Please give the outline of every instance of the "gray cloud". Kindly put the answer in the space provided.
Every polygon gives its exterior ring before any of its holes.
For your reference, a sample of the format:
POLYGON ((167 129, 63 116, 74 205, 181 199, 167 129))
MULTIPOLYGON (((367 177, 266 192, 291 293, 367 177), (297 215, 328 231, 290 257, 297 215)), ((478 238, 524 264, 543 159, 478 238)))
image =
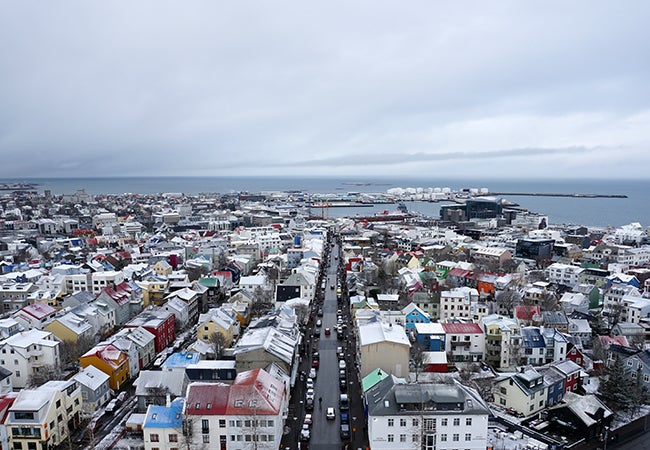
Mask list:
POLYGON ((639 0, 623 7, 608 1, 546 2, 539 4, 512 0, 486 6, 484 2, 409 2, 405 4, 377 1, 307 3, 286 1, 252 3, 143 1, 120 4, 78 1, 46 2, 0 0, 0 177, 151 175, 332 175, 360 175, 370 163, 376 175, 398 175, 436 168, 450 174, 477 175, 489 167, 495 175, 566 176, 581 176, 647 176, 643 168, 650 164, 650 90, 649 29, 646 24, 650 3, 639 0), (613 168, 602 161, 614 150, 622 163, 613 168))

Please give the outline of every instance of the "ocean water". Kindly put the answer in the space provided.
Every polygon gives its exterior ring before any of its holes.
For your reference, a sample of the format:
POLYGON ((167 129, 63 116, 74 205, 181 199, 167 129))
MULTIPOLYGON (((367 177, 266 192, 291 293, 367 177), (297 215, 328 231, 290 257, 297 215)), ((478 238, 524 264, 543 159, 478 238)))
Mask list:
MULTIPOLYGON (((113 194, 132 193, 149 194, 171 192, 194 194, 211 192, 222 193, 246 191, 251 193, 274 191, 298 190, 310 193, 381 192, 393 187, 419 187, 423 188, 448 187, 453 189, 472 188, 487 188, 492 192, 611 194, 624 194, 629 198, 581 198, 505 196, 507 200, 517 203, 523 208, 548 215, 551 224, 579 224, 591 226, 618 226, 638 221, 644 226, 650 226, 650 202, 647 197, 650 192, 650 180, 533 180, 511 179, 507 180, 487 179, 413 178, 376 179, 368 178, 308 178, 262 177, 130 177, 126 178, 60 178, 0 179, 0 183, 27 182, 37 183, 39 193, 49 189, 54 194, 73 193, 80 188, 91 194, 113 194)), ((369 215, 386 210, 394 211, 395 205, 377 205, 373 207, 349 208, 329 208, 326 214, 330 217, 369 215)), ((409 209, 416 210, 428 215, 438 217, 441 203, 407 202, 409 209)))

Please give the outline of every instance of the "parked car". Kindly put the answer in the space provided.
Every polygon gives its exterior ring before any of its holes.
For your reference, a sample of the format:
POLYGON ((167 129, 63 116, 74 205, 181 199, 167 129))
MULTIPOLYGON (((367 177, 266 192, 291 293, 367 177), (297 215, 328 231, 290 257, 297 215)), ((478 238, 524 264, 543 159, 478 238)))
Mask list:
POLYGON ((318 368, 319 366, 319 360, 313 360, 312 363, 312 368, 318 368))
POLYGON ((105 411, 110 414, 114 413, 117 409, 118 405, 118 403, 117 399, 114 399, 110 401, 106 407, 105 411))
POLYGON ((340 359, 342 360, 339 360, 339 369, 346 369, 346 363, 344 359, 340 359))
POLYGON ((312 367, 309 372, 308 376, 313 379, 315 380, 317 376, 317 372, 315 368, 312 367))
POLYGON ((332 407, 328 407, 326 413, 326 418, 329 420, 334 420, 335 418, 335 409, 332 407))
POLYGON ((345 370, 339 370, 339 379, 345 380, 347 379, 347 375, 345 370))
POLYGON ((343 347, 342 346, 338 346, 337 349, 337 356, 339 356, 339 358, 343 357, 344 353, 343 351, 343 347))
POLYGON ((341 412, 340 417, 340 422, 343 424, 349 424, 349 417, 348 413, 341 412))
POLYGON ((345 379, 341 379, 340 378, 339 383, 340 390, 345 391, 347 388, 347 380, 345 379))
POLYGON ((313 424, 313 421, 312 414, 306 414, 304 420, 304 424, 311 425, 313 424))
POLYGON ((340 435, 341 439, 345 440, 350 439, 350 428, 349 424, 343 424, 343 422, 340 426, 340 435))
POLYGON ((314 408, 314 399, 312 398, 313 399, 308 398, 305 403, 305 409, 309 411, 312 411, 314 408))
POLYGON ((303 425, 303 427, 300 434, 300 440, 303 441, 308 441, 310 438, 310 431, 308 425, 303 425), (308 428, 303 428, 306 426, 308 428))
POLYGON ((315 326, 317 327, 321 327, 322 325, 322 320, 320 319, 319 318, 316 322, 315 326))
POLYGON ((315 393, 314 389, 308 389, 306 393, 306 398, 309 399, 311 398, 313 401, 315 397, 315 393))
POLYGON ((306 388, 309 389, 314 389, 314 384, 315 386, 314 380, 312 378, 308 378, 306 382, 306 388))

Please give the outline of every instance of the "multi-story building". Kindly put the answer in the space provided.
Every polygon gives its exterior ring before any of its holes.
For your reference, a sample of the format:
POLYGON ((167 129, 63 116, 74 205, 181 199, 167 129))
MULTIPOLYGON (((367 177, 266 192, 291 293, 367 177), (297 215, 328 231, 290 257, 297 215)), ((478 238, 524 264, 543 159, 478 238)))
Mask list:
POLYGON ((110 401, 111 390, 109 384, 109 376, 100 370, 93 366, 89 365, 78 372, 72 379, 78 382, 81 388, 81 392, 83 403, 82 408, 85 413, 91 415, 97 410, 110 401))
POLYGON ((5 424, 8 430, 12 449, 43 450, 54 448, 65 443, 71 431, 77 428, 81 421, 82 396, 79 384, 74 379, 65 381, 50 381, 35 389, 26 389, 22 390, 10 408, 5 424))
POLYGON ((516 365, 521 352, 521 346, 520 325, 517 319, 492 314, 482 318, 480 324, 485 332, 486 348, 485 361, 498 368, 508 368, 516 365))
POLYGON ((219 383, 191 383, 188 387, 183 414, 191 425, 191 444, 197 448, 203 445, 210 448, 217 447, 228 450, 237 450, 249 448, 254 445, 258 450, 266 449, 271 450, 277 449, 283 434, 284 422, 287 415, 286 393, 282 382, 262 369, 239 373, 231 385, 219 383))
POLYGON ((175 316, 170 312, 159 309, 148 308, 125 324, 123 328, 135 328, 142 327, 151 333, 155 336, 154 342, 156 353, 160 353, 174 342, 176 338, 175 321, 175 316))
POLYGON ((15 389, 25 388, 28 384, 30 377, 50 367, 55 368, 60 367, 60 343, 51 332, 33 329, 25 332, 18 333, 0 342, 0 366, 12 371, 11 382, 15 389))
POLYGON ((366 391, 365 397, 368 413, 368 436, 371 450, 387 450, 420 448, 425 449, 485 449, 487 444, 487 434, 489 410, 476 391, 459 384, 407 384, 393 376, 388 376, 366 391))
POLYGON ((546 274, 549 282, 572 287, 578 284, 579 276, 585 269, 576 266, 558 263, 554 263, 546 268, 546 274))
POLYGON ((471 313, 472 293, 478 291, 467 287, 463 287, 446 291, 442 291, 440 295, 440 308, 439 312, 440 316, 440 321, 445 321, 454 318, 471 318, 471 313))
POLYGON ((483 360, 485 351, 485 334, 479 325, 475 323, 443 323, 442 326, 446 334, 445 349, 453 361, 465 361, 478 362, 483 360))
POLYGON ((14 283, 16 282, 7 282, 0 284, 0 304, 2 304, 2 311, 6 313, 16 311, 26 306, 30 303, 29 296, 38 290, 38 286, 33 283, 25 282, 14 283))

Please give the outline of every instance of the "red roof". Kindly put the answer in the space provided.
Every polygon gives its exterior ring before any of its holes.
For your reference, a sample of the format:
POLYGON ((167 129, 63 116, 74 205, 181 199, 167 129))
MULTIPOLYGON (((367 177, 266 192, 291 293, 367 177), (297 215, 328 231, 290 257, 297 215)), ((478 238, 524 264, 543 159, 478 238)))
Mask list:
POLYGON ((186 409, 186 413, 190 415, 278 415, 281 411, 284 394, 284 387, 282 383, 262 369, 255 369, 237 375, 231 386, 219 383, 191 383, 188 391, 186 409))
POLYGON ((10 407, 12 406, 18 395, 18 393, 10 392, 0 397, 0 423, 4 424, 10 407))
POLYGON ((25 306, 20 310, 26 313, 39 320, 54 314, 56 313, 56 309, 46 303, 42 302, 37 302, 30 305, 25 306))
POLYGON ((461 278, 465 278, 472 275, 471 274, 472 272, 468 270, 466 270, 459 268, 453 268, 448 272, 448 276, 452 276, 461 278))
POLYGON ((129 302, 130 300, 132 289, 130 285, 125 281, 115 286, 115 288, 109 286, 102 290, 117 303, 120 305, 122 305, 129 302))
POLYGON ((540 314, 541 310, 539 306, 535 305, 516 305, 515 308, 515 317, 520 320, 531 321, 535 314, 540 314))
POLYGON ((225 415, 227 407, 230 386, 219 383, 190 383, 187 393, 186 412, 189 415, 225 415))
POLYGON ((475 323, 442 323, 442 326, 446 333, 453 334, 483 334, 483 331, 479 325, 475 323))

